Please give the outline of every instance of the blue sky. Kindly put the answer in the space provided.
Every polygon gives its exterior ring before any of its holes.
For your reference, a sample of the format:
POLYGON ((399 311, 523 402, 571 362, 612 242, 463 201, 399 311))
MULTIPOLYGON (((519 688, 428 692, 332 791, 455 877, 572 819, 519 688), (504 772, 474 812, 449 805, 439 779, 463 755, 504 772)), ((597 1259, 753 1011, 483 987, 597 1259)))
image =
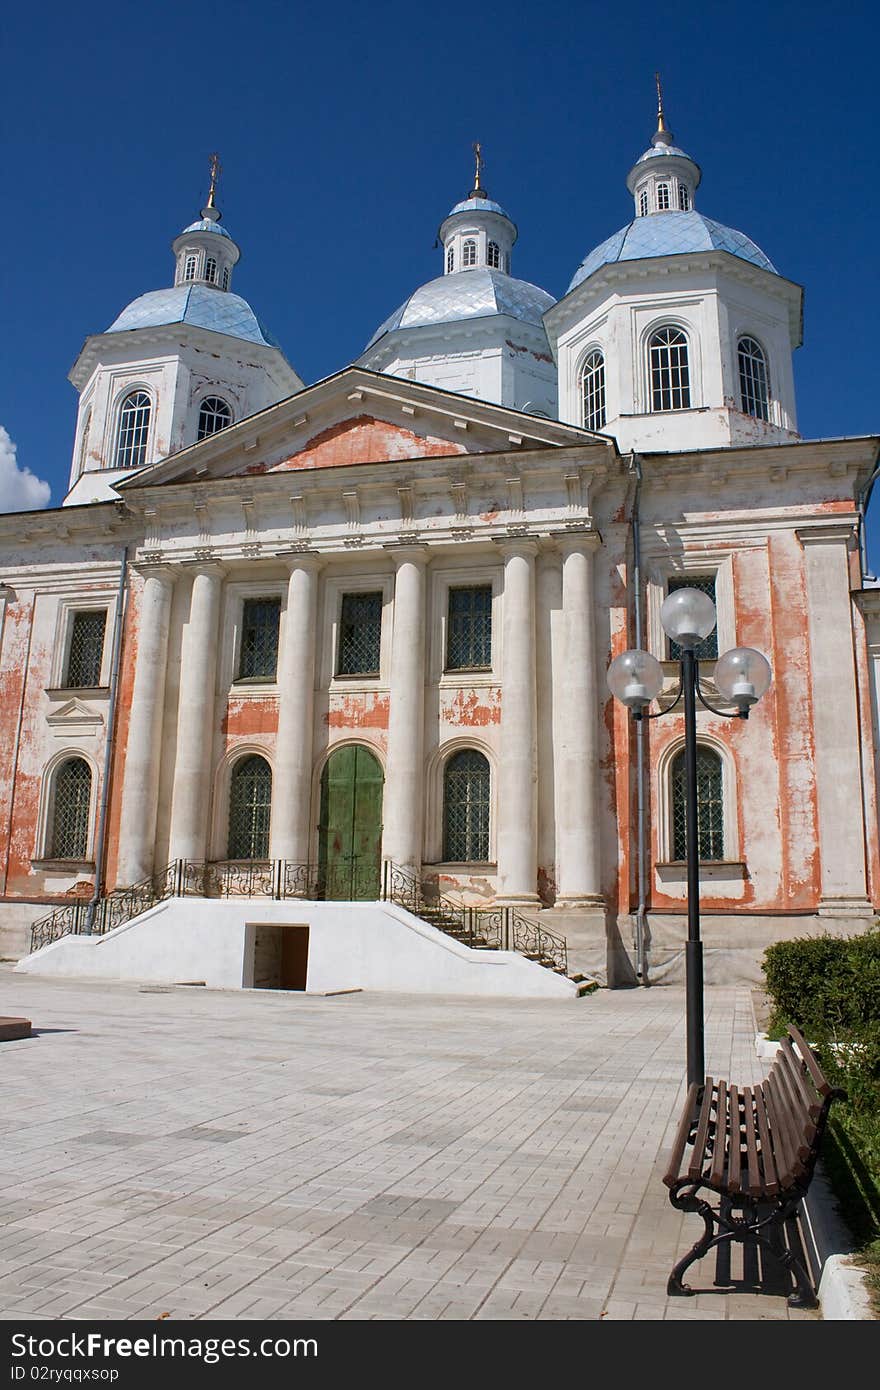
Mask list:
POLYGON ((207 153, 219 149, 225 167, 218 203, 244 254, 235 281, 308 383, 357 357, 375 328, 414 287, 442 271, 434 235, 444 212, 470 188, 472 140, 484 142, 487 187, 519 224, 513 272, 561 296, 583 254, 632 217, 624 176, 653 133, 653 70, 661 68, 672 131, 703 168, 699 209, 750 234, 786 276, 806 286, 805 345, 795 356, 801 431, 814 438, 879 430, 875 337, 878 318, 875 58, 880 24, 874 4, 779 3, 747 7, 631 0, 626 6, 547 0, 526 10, 492 0, 444 5, 239 3, 63 6, 52 0, 42 7, 19 7, 5 25, 5 145, 10 199, 1 228, 5 274, 0 421, 18 447, 18 464, 51 483, 53 505, 62 499, 69 465, 77 397, 66 375, 86 335, 104 329, 131 298, 171 281, 170 239, 198 213, 207 190, 207 153))

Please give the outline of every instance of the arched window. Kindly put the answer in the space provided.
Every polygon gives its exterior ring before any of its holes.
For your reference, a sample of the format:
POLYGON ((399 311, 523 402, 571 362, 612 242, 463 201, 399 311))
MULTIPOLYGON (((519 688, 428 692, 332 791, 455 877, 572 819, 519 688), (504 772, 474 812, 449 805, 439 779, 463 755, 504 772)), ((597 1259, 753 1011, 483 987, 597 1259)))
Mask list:
POLYGON ((81 433, 78 463, 78 474, 82 474, 85 470, 87 459, 87 454, 92 414, 92 409, 90 406, 84 420, 81 433))
POLYGON ((255 754, 240 759, 233 768, 230 781, 227 856, 230 860, 255 860, 268 858, 272 787, 272 772, 265 759, 255 754))
POLYGON ((658 210, 669 210, 670 206, 670 189, 669 185, 665 183, 657 184, 657 204, 658 210))
POLYGON ((686 212, 690 210, 690 198, 688 189, 684 184, 679 184, 679 206, 680 210, 686 212))
POLYGON ((447 273, 452 272, 454 268, 454 249, 453 245, 450 245, 447 250, 446 259, 446 269, 447 273))
MULTIPOLYGON (((698 852, 701 860, 722 860, 724 856, 724 821, 722 760, 717 752, 704 746, 697 746, 697 802, 698 852)), ((683 748, 674 758, 670 767, 672 822, 672 852, 674 860, 683 861, 687 856, 686 829, 686 800, 685 751, 683 748)))
POLYGON ((221 398, 214 396, 209 396, 202 401, 199 414, 197 440, 201 440, 229 426, 232 422, 232 411, 228 404, 221 398))
POLYGON ((91 769, 84 759, 73 757, 62 763, 55 773, 48 845, 48 858, 82 860, 87 857, 92 779, 91 769))
POLYGON ((486 758, 476 750, 465 749, 449 758, 444 771, 443 788, 443 854, 445 862, 466 863, 485 863, 489 860, 490 770, 486 758))
POLYGON ((765 354, 759 343, 753 338, 747 336, 740 339, 738 343, 738 363, 742 411, 756 418, 770 422, 769 378, 765 354))
POLYGON ((115 462, 116 468, 130 468, 142 466, 146 461, 146 456, 151 414, 151 403, 149 395, 142 389, 130 393, 121 404, 115 462))
POLYGON ((206 260, 204 278, 210 283, 215 283, 217 278, 217 262, 215 258, 210 257, 206 260))
POLYGON ((463 242, 462 253, 462 265, 465 267, 475 266, 477 262, 477 246, 475 240, 470 239, 463 242))
POLYGON ((604 357, 601 351, 595 350, 589 354, 584 363, 582 375, 583 423, 585 429, 594 430, 601 430, 606 422, 605 395, 605 380, 604 357))
POLYGON ((499 245, 493 241, 489 241, 487 251, 487 264, 493 268, 500 268, 501 260, 499 245))
POLYGON ((687 338, 682 330, 673 326, 667 326, 656 331, 649 340, 649 364, 651 388, 651 410, 656 411, 682 410, 690 408, 690 396, 688 350, 687 338))
POLYGON ((639 194, 639 216, 645 216, 648 214, 649 206, 649 197, 647 189, 642 189, 639 194))
POLYGON ((198 262, 198 257, 195 253, 191 253, 186 256, 183 279, 186 282, 194 280, 196 277, 198 262))
POLYGON ((229 281, 229 267, 227 266, 223 268, 222 287, 224 291, 228 291, 229 281))

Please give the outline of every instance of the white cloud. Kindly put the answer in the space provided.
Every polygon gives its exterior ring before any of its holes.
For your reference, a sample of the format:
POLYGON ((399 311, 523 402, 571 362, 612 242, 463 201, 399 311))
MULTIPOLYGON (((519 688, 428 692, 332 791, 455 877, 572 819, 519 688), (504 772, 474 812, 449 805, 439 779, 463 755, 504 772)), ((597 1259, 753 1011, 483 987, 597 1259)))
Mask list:
POLYGON ((0 513, 40 509, 48 504, 51 491, 49 483, 38 478, 26 467, 19 467, 16 457, 16 446, 5 427, 0 426, 0 513))

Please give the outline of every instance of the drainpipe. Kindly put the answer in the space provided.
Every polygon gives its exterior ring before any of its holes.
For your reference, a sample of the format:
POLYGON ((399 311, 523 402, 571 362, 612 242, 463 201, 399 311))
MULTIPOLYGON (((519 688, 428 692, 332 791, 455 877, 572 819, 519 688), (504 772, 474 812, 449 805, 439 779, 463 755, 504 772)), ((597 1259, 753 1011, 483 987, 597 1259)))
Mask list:
POLYGON ((859 537, 861 568, 861 577, 871 579, 875 578, 868 566, 866 526, 866 515, 874 484, 880 472, 880 456, 879 454, 874 469, 859 494, 857 505, 859 520, 859 537))
MULTIPOLYGON (((6 854, 3 874, 2 893, 5 897, 7 889, 11 852, 11 843, 14 820, 15 796, 18 777, 18 764, 26 693, 30 668, 30 656, 36 613, 36 590, 33 593, 25 656, 22 672, 22 685, 11 759, 10 801, 8 811, 6 835, 6 854)), ((12 590, 4 584, 4 631, 6 619, 6 609, 12 590)))
MULTIPOLYGON (((636 772, 637 838, 636 845, 638 901, 635 926, 636 974, 641 983, 646 986, 650 985, 648 953, 649 929, 647 919, 647 810, 645 792, 645 776, 647 721, 639 719, 636 723, 636 772)), ((640 500, 642 480, 641 460, 634 452, 630 457, 630 468, 636 476, 632 512, 634 647, 644 647, 643 635, 640 516, 640 500)))
POLYGON ((128 546, 123 552, 120 570, 114 621, 114 639, 112 655, 101 795, 96 832, 95 851, 95 873, 93 895, 87 907, 84 928, 84 935, 93 934, 95 917, 102 894, 105 867, 107 818, 117 710, 117 693, 123 630, 128 564, 128 546))

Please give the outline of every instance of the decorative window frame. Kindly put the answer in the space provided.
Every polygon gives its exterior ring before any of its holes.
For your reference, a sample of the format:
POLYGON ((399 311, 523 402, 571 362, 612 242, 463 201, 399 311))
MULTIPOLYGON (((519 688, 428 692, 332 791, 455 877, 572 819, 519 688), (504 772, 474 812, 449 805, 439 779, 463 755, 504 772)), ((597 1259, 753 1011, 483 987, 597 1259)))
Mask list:
POLYGON ((331 576, 324 580, 323 591, 322 619, 319 628, 319 680, 322 688, 332 693, 347 692, 359 689, 375 691, 389 688, 393 610, 394 576, 382 572, 371 575, 361 572, 348 578, 343 575, 331 576), (380 667, 378 675, 338 675, 336 669, 343 594, 382 592, 382 609, 380 643, 380 667))
POLYGON ((255 755, 263 758, 269 766, 272 776, 272 803, 270 821, 270 853, 276 806, 276 774, 273 751, 265 746, 251 740, 244 740, 227 749, 220 760, 214 773, 212 807, 209 822, 210 829, 209 840, 212 861, 225 861, 228 841, 228 824, 231 780, 234 767, 240 760, 255 755))
MULTIPOLYGON (((725 550, 693 549, 679 555, 652 559, 648 564, 647 607, 648 649, 663 665, 665 676, 671 679, 678 677, 679 663, 668 658, 668 641, 660 619, 660 611, 667 592, 668 579, 715 574, 718 650, 720 654, 736 646, 735 598, 733 580, 733 556, 735 552, 732 548, 725 550)), ((701 664, 701 674, 712 680, 708 664, 701 664)))
POLYGON ((67 745, 64 749, 54 754, 44 766, 41 776, 36 838, 31 862, 34 867, 54 868, 70 873, 94 869, 94 855, 98 798, 100 790, 100 770, 94 757, 81 746, 67 745), (56 780, 61 767, 74 758, 88 764, 91 774, 91 781, 86 852, 82 858, 72 859, 57 859, 51 853, 51 836, 54 818, 56 780))
POLYGON ((112 423, 109 454, 105 455, 108 468, 130 474, 151 463, 156 428, 157 396, 156 389, 143 379, 127 380, 115 393, 110 416, 112 423), (141 391, 148 395, 150 402, 150 413, 145 450, 145 458, 143 463, 138 465, 119 465, 117 461, 120 438, 122 407, 128 397, 141 391))
POLYGON ((287 587, 283 580, 270 578, 264 581, 228 581, 225 590, 222 619, 221 642, 218 665, 219 689, 231 699, 264 697, 278 693, 277 670, 275 680, 243 678, 237 677, 243 628, 243 613, 245 600, 258 598, 279 599, 281 607, 279 627, 279 664, 284 637, 287 587))
MULTIPOLYGON (((639 384, 641 399, 636 402, 636 413, 666 417, 684 415, 688 411, 702 408, 703 402, 702 381, 702 357, 700 347, 700 335, 696 324, 685 316, 686 308, 692 306, 699 309, 700 299, 688 300, 688 306, 679 306, 648 318, 639 325, 638 336, 640 367, 634 378, 639 384), (664 328, 673 328, 681 331, 685 336, 687 344, 690 394, 690 406, 679 410, 657 411, 653 410, 653 398, 650 353, 650 340, 655 333, 664 328)), ((634 306, 636 314, 646 306, 634 306)))
POLYGON ((484 873, 497 872, 497 822, 498 774, 496 754, 489 744, 475 736, 468 734, 447 740, 434 750, 425 765, 424 836, 423 866, 443 870, 477 869, 484 873), (489 860, 464 863, 443 860, 444 818, 444 776, 447 763, 455 754, 467 750, 476 751, 486 758, 490 771, 489 860))
POLYGON ((51 685, 46 689, 54 695, 74 695, 87 689, 105 691, 109 688, 113 649, 115 616, 114 595, 109 593, 58 598, 52 661, 50 669, 51 685), (106 616, 100 678, 100 685, 93 687, 68 687, 66 680, 74 618, 77 613, 103 611, 106 616))
POLYGON ((238 403, 224 386, 219 388, 213 387, 203 387, 193 399, 194 421, 195 425, 194 442, 203 442, 199 437, 199 423, 202 410, 205 402, 210 399, 220 399, 230 410, 231 417, 228 425, 224 426, 213 434, 205 436, 206 439, 212 438, 223 430, 230 428, 241 418, 241 414, 238 403))
POLYGON ((202 266, 204 254, 199 248, 193 247, 181 249, 180 256, 180 284, 193 284, 202 279, 202 266), (194 272, 192 276, 187 276, 187 267, 190 260, 195 262, 194 272))
MULTIPOLYGON (((738 799, 736 765, 730 748, 718 738, 698 730, 697 745, 708 749, 720 756, 722 771, 722 799, 724 823, 724 860, 705 861, 706 867, 742 864, 739 837, 738 799)), ((668 867, 683 862, 672 859, 672 847, 674 842, 673 821, 672 765, 676 757, 685 747, 685 739, 683 734, 672 739, 659 755, 654 772, 654 792, 657 815, 657 867, 668 867)))
POLYGON ((461 259, 460 264, 462 270, 476 268, 479 262, 480 239, 474 236, 465 236, 462 241, 460 250, 461 252, 461 259), (473 255, 473 259, 469 259, 469 255, 472 249, 473 255))
POLYGON ((427 679, 441 688, 486 687, 498 685, 501 678, 501 657, 503 566, 488 558, 484 565, 459 568, 430 569, 431 584, 428 605, 428 628, 429 648, 426 661, 427 679), (491 667, 479 669, 446 669, 448 628, 449 590, 456 588, 478 587, 492 588, 491 615, 492 630, 491 645, 491 667))
POLYGON ((592 340, 579 353, 576 364, 576 389, 580 418, 583 428, 592 429, 585 421, 583 382, 586 363, 590 356, 597 352, 601 354, 603 362, 603 390, 605 421, 602 428, 606 427, 609 419, 608 400, 608 360, 606 350, 603 344, 596 340, 592 340))
POLYGON ((773 387, 775 372, 771 372, 771 358, 762 335, 750 328, 739 328, 735 333, 733 345, 733 367, 736 392, 735 399, 737 400, 740 412, 752 419, 762 420, 761 416, 754 416, 745 411, 743 404, 739 360, 740 343, 745 339, 749 339, 756 343, 763 354, 766 376, 767 398, 767 420, 762 423, 778 423, 778 413, 774 396, 773 387))

